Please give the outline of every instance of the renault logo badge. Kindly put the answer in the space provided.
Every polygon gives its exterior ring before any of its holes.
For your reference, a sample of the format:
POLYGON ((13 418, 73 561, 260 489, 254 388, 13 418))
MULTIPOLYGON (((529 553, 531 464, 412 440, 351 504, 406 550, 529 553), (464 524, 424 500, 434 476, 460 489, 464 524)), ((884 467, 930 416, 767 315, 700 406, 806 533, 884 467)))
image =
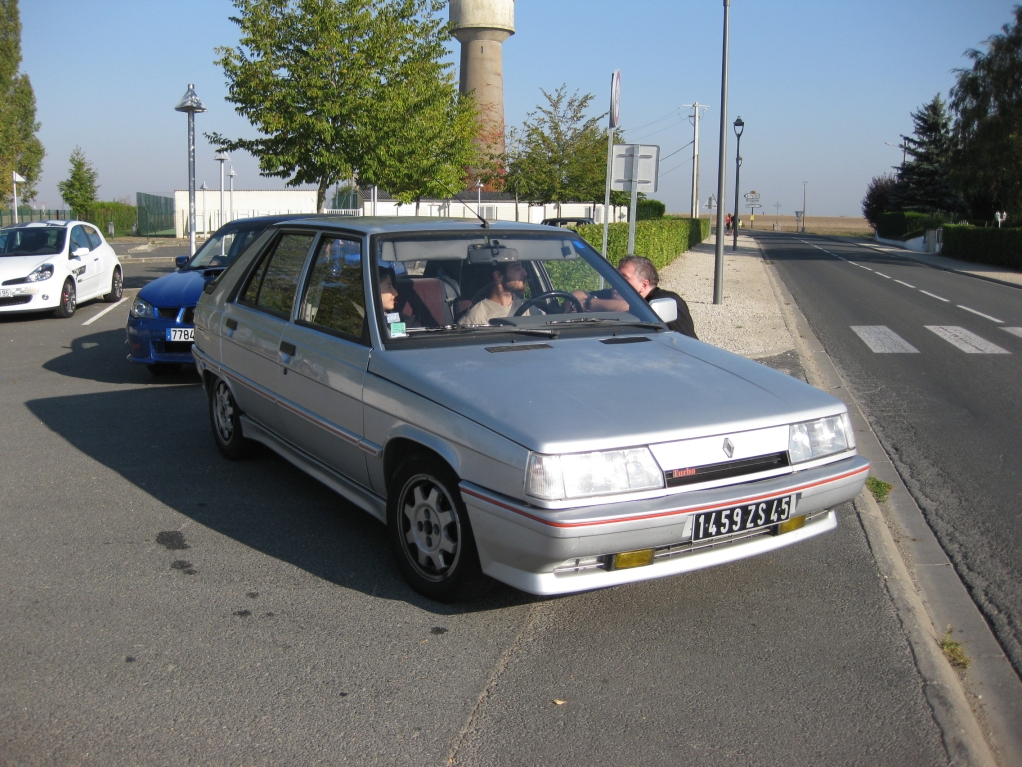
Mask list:
POLYGON ((725 438, 723 445, 723 449, 725 453, 729 459, 733 457, 735 448, 730 438, 725 438))

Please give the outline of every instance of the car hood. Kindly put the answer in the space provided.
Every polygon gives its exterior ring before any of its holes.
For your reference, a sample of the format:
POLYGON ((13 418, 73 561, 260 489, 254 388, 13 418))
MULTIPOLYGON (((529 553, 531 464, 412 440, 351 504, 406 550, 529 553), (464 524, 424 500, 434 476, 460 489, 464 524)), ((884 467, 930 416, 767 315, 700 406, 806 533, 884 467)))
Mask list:
POLYGON ((0 282, 12 279, 24 278, 40 265, 46 263, 52 263, 55 267, 67 257, 62 254, 49 254, 51 255, 12 256, 0 257, 0 282))
POLYGON ((202 270, 174 271, 149 283, 139 291, 139 297, 157 307, 172 307, 195 306, 202 294, 203 288, 209 281, 202 270))
POLYGON ((535 347, 520 351, 491 352, 486 349, 511 346, 506 340, 492 344, 388 351, 372 355, 369 371, 463 415, 529 449, 544 453, 575 452, 664 442, 764 428, 844 412, 845 406, 833 397, 787 375, 677 333, 663 333, 645 342, 604 344, 601 338, 556 339, 548 342, 535 338, 520 338, 514 345, 535 347))

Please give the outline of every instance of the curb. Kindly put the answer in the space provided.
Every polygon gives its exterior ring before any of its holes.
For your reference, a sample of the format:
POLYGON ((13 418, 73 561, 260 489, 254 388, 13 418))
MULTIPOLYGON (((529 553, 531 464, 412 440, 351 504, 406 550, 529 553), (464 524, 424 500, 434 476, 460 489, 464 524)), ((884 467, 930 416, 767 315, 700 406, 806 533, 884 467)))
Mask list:
POLYGON ((985 765, 1022 764, 1022 685, 913 500, 856 401, 771 263, 764 265, 809 382, 846 402, 852 419, 860 452, 872 462, 872 473, 896 485, 888 509, 881 509, 866 489, 854 501, 855 510, 901 624, 923 686, 923 692, 953 764, 985 765), (935 627, 950 624, 956 626, 956 637, 963 639, 974 662, 965 681, 953 670, 938 644, 940 634, 935 627), (903 541, 913 563, 924 561, 938 566, 909 567, 895 538, 903 541), (978 696, 966 688, 983 690, 978 696), (920 568, 929 571, 920 578, 920 568))

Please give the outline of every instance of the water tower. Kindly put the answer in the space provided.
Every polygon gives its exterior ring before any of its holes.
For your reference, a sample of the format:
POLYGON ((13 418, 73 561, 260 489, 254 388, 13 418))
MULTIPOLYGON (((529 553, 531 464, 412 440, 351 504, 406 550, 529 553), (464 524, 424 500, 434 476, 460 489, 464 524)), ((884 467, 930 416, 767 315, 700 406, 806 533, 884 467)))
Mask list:
POLYGON ((450 0, 450 21, 457 26, 454 33, 461 44, 460 89, 462 93, 474 92, 480 112, 480 132, 477 141, 490 152, 499 153, 504 151, 504 111, 502 53, 502 42, 514 33, 514 0, 450 0))

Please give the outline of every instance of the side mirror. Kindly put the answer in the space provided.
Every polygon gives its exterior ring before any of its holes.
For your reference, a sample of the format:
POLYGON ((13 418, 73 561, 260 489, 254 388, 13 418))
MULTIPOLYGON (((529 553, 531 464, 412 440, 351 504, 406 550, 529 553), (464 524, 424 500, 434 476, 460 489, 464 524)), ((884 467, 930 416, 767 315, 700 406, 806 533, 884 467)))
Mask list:
POLYGON ((175 262, 176 268, 180 269, 184 267, 189 261, 191 257, 186 255, 183 255, 176 257, 175 262))
POLYGON ((673 298, 659 298, 650 302, 650 306, 660 319, 665 323, 669 323, 678 320, 678 309, 677 304, 673 298))
POLYGON ((80 247, 71 252, 69 259, 75 259, 79 260, 90 252, 89 248, 80 247))

